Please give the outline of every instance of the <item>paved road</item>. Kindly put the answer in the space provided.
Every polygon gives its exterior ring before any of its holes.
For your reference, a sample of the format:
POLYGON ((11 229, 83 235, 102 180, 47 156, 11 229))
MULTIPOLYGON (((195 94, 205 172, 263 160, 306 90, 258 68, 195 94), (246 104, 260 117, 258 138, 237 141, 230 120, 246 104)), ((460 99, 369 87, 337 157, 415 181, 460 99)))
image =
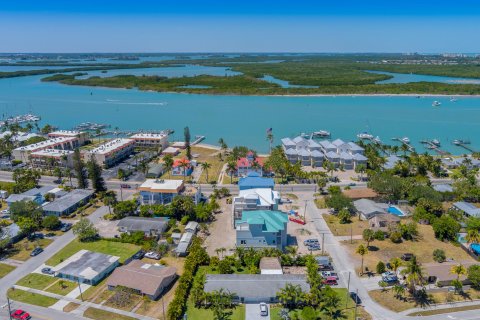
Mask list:
MULTIPOLYGON (((7 304, 6 295, 6 291, 20 279, 29 274, 40 266, 53 255, 64 247, 75 238, 71 229, 70 231, 57 238, 39 255, 28 260, 0 280, 0 306, 7 304)), ((61 312, 58 312, 52 309, 40 308, 38 307, 32 308, 32 306, 15 302, 15 306, 23 306, 28 311, 33 310, 37 313, 34 317, 41 319, 49 319, 58 320, 65 319, 65 314, 61 312)), ((108 212, 108 208, 105 206, 98 209, 88 217, 94 224, 104 215, 108 212)), ((6 308, 0 310, 0 319, 7 319, 8 313, 8 309, 6 308)))
POLYGON ((268 316, 261 316, 260 313, 260 309, 259 304, 246 304, 245 307, 246 308, 245 317, 246 320, 270 320, 270 305, 268 305, 268 316))

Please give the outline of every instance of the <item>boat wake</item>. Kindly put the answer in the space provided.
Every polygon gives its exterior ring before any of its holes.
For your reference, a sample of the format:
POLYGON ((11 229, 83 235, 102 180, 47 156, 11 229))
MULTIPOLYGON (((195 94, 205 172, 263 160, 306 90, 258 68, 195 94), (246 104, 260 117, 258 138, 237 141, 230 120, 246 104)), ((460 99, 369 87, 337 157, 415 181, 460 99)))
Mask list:
POLYGON ((114 103, 118 105, 145 105, 160 106, 164 106, 168 104, 167 102, 121 102, 121 100, 107 99, 106 100, 107 102, 114 103))

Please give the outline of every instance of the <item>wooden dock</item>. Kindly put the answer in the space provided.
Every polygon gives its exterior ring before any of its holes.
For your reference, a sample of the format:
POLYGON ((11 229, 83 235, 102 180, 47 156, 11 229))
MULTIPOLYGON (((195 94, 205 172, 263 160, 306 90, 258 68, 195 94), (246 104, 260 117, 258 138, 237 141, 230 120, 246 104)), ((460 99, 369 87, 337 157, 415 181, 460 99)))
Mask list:
POLYGON ((406 145, 408 149, 409 152, 415 152, 415 148, 408 143, 407 143, 400 138, 392 138, 392 140, 400 142, 402 145, 406 145))
POLYGON ((191 145, 195 145, 199 143, 205 139, 206 137, 201 135, 199 136, 195 136, 195 140, 191 143, 191 145))
POLYGON ((446 156, 452 154, 447 151, 442 150, 439 145, 436 144, 429 140, 422 140, 421 143, 427 145, 428 147, 428 149, 432 150, 438 153, 439 155, 446 156))
POLYGON ((476 151, 466 144, 464 143, 452 143, 455 145, 463 148, 467 150, 472 153, 476 153, 476 151))

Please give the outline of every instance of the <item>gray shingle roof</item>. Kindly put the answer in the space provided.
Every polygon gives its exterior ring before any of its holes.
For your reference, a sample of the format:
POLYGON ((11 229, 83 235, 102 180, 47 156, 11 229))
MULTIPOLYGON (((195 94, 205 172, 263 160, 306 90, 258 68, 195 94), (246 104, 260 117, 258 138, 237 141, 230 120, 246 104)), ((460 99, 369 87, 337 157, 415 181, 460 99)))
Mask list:
POLYGON ((300 286, 304 292, 308 292, 310 288, 306 280, 306 275, 280 274, 225 274, 208 274, 206 277, 206 282, 204 288, 205 292, 211 292, 217 290, 223 289, 232 293, 239 297, 243 297, 251 299, 269 297, 276 297, 278 292, 289 283, 300 286))
POLYGON ((337 147, 342 145, 346 143, 344 141, 340 139, 337 139, 333 141, 332 144, 337 147))
POLYGON ((63 274, 70 275, 86 279, 93 279, 99 274, 103 272, 113 264, 119 260, 119 257, 100 253, 87 250, 81 250, 76 253, 67 259, 58 266, 58 272, 63 274))
POLYGON ((453 203, 453 206, 457 209, 462 211, 468 215, 472 216, 476 216, 476 217, 480 216, 480 208, 477 207, 470 203, 461 201, 463 202, 457 202, 453 203))
POLYGON ((164 232, 167 227, 168 220, 160 218, 135 217, 125 217, 119 221, 118 226, 126 229, 130 232, 140 231, 144 232, 148 232, 152 230, 156 230, 158 232, 164 232))
POLYGON ((355 143, 353 142, 348 142, 349 149, 353 151, 363 151, 364 149, 355 143))
POLYGON ((366 161, 368 160, 367 157, 364 156, 364 155, 357 153, 353 155, 353 159, 357 161, 366 161))
POLYGON ((32 196, 41 195, 43 196, 52 190, 56 188, 52 186, 41 186, 43 187, 35 188, 31 189, 21 194, 23 195, 32 196))

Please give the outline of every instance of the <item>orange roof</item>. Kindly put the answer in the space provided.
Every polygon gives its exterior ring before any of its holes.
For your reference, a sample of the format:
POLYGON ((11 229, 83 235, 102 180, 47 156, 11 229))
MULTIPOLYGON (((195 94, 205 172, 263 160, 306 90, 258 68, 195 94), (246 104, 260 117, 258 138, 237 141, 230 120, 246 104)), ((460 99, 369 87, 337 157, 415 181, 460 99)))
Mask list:
POLYGON ((376 198, 378 195, 373 189, 369 188, 354 188, 352 189, 344 190, 343 193, 346 197, 353 199, 370 198, 376 198))
POLYGON ((173 167, 177 167, 184 163, 186 164, 190 164, 190 161, 188 159, 184 158, 182 159, 175 159, 174 162, 173 167))

